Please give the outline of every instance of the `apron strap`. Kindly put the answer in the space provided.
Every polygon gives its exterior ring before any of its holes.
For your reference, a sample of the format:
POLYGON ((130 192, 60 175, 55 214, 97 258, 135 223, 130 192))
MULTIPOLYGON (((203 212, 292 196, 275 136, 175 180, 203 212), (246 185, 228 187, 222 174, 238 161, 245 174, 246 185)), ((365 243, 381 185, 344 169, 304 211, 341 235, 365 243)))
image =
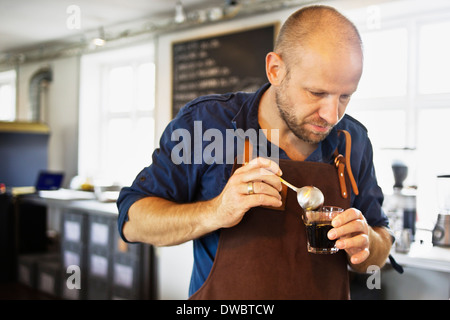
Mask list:
POLYGON ((252 153, 253 147, 249 139, 247 138, 246 137, 244 144, 244 155, 243 164, 245 165, 253 159, 253 157, 252 153))
MULTIPOLYGON (((244 149, 243 160, 242 165, 247 165, 253 158, 253 152, 252 154, 253 147, 249 139, 247 138, 244 143, 244 149)), ((282 185, 282 190, 280 194, 282 198, 282 205, 279 207, 260 206, 263 208, 267 208, 272 210, 285 211, 287 192, 287 186, 283 184, 282 185)), ((233 173, 238 167, 238 163, 236 159, 235 158, 235 162, 232 171, 233 173)))
POLYGON ((334 153, 335 158, 334 162, 338 171, 338 176, 340 184, 342 198, 347 198, 348 194, 346 185, 344 172, 346 167, 353 192, 358 196, 359 192, 357 184, 352 173, 350 160, 351 154, 351 136, 349 132, 345 130, 338 130, 338 136, 343 132, 345 139, 346 143, 345 150, 345 157, 338 153, 337 147, 334 153))

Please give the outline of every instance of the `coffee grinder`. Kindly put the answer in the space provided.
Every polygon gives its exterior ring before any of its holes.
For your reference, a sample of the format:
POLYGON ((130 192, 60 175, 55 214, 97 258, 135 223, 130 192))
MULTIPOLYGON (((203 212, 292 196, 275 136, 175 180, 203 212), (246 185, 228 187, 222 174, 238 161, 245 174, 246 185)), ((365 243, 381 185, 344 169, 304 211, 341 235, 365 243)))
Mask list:
POLYGON ((396 251, 405 253, 409 251, 410 244, 414 239, 416 231, 416 220, 417 216, 416 207, 416 188, 405 188, 403 184, 408 175, 408 168, 404 162, 397 160, 392 163, 392 169, 394 177, 393 194, 385 196, 385 202, 384 206, 387 212, 390 222, 391 228, 394 232, 396 236, 396 251))
POLYGON ((450 247, 450 175, 441 175, 437 176, 438 190, 437 188, 439 211, 437 221, 432 233, 432 242, 434 246, 439 246, 450 247))

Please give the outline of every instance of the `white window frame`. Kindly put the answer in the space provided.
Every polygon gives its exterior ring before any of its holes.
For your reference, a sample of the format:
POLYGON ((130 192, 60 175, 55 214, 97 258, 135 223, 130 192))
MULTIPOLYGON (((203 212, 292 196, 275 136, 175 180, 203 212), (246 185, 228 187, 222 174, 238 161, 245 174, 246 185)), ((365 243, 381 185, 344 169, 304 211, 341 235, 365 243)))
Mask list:
MULTIPOLYGON (((420 27, 429 24, 450 21, 450 8, 446 2, 444 8, 438 7, 433 8, 432 3, 425 2, 426 10, 416 10, 412 12, 407 11, 415 6, 406 7, 402 13, 382 16, 381 28, 374 31, 406 27, 408 34, 408 48, 407 87, 406 95, 402 97, 395 97, 360 99, 354 98, 347 112, 351 115, 353 109, 357 113, 368 111, 391 110, 403 110, 405 114, 405 143, 396 147, 406 149, 403 153, 404 157, 409 157, 418 159, 409 174, 417 186, 417 202, 418 220, 422 227, 433 227, 438 211, 435 186, 431 185, 434 177, 430 177, 425 180, 423 174, 425 167, 431 174, 433 166, 432 160, 426 164, 419 161, 424 157, 417 148, 419 139, 419 115, 422 110, 440 109, 450 110, 450 93, 440 94, 419 94, 419 48, 420 27)), ((354 21, 361 33, 370 32, 364 21, 354 21)), ((380 126, 374 130, 369 130, 369 137, 377 134, 377 130, 385 130, 382 119, 379 119, 380 126)), ((392 187, 383 188, 384 194, 392 194, 392 187)), ((374 146, 374 154, 384 152, 378 148, 384 146, 374 146)), ((435 172, 435 174, 447 174, 450 172, 435 172)), ((386 12, 384 8, 381 3, 381 12, 386 12)), ((378 175, 377 163, 375 162, 376 169, 378 175)), ((383 170, 390 170, 390 168, 383 168, 383 170)))
MULTIPOLYGON (((140 117, 146 117, 155 118, 154 105, 154 96, 150 110, 140 110, 134 100, 130 102, 131 107, 129 112, 109 112, 105 96, 108 92, 107 78, 110 71, 114 68, 122 66, 131 66, 136 76, 138 66, 145 63, 154 63, 154 52, 153 43, 124 48, 83 56, 81 62, 80 104, 79 157, 78 173, 82 177, 98 184, 109 183, 114 183, 122 185, 129 185, 135 176, 124 179, 120 174, 112 175, 102 169, 107 160, 107 130, 109 121, 113 119, 131 118, 135 124, 140 117)), ((154 131, 151 137, 142 137, 147 147, 151 149, 154 144, 154 131)), ((151 161, 151 157, 142 160, 148 165, 151 161)), ((143 168, 134 168, 134 174, 143 168)))
MULTIPOLYGON (((0 92, 2 89, 2 87, 10 86, 12 90, 12 98, 11 105, 5 106, 4 104, 8 103, 6 102, 8 101, 2 101, 0 98, 0 108, 9 108, 12 114, 9 118, 0 118, 0 121, 13 121, 15 120, 17 116, 16 99, 16 70, 13 69, 11 70, 0 71, 0 92)), ((1 112, 0 115, 2 114, 1 112)))

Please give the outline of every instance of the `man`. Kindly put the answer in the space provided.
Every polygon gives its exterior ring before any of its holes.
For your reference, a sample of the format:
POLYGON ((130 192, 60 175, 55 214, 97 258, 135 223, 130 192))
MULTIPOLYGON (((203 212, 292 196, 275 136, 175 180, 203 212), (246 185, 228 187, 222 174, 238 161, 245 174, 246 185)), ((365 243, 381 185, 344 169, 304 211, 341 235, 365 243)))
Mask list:
MULTIPOLYGON (((387 219, 381 208, 383 195, 377 184, 372 161, 372 149, 365 127, 344 113, 351 96, 356 90, 362 71, 363 57, 360 37, 354 25, 332 7, 312 6, 297 11, 282 26, 274 50, 266 56, 266 71, 269 83, 255 93, 235 93, 202 97, 189 103, 168 126, 161 139, 160 148, 154 152, 152 165, 142 170, 131 187, 123 189, 119 198, 119 229, 125 241, 149 243, 158 246, 167 246, 194 240, 194 265, 189 295, 194 299, 349 299, 347 261, 357 271, 365 272, 369 265, 383 265, 388 257, 391 245, 387 219), (277 145, 279 160, 259 157, 242 166, 218 162, 211 163, 187 161, 175 165, 172 151, 179 146, 176 132, 197 133, 200 122, 201 134, 210 129, 217 129, 224 133, 227 129, 257 130, 264 129, 267 134, 267 145, 277 145), (313 184, 325 192, 325 204, 338 205, 347 209, 333 221, 328 237, 337 240, 338 254, 318 255, 306 252, 305 232, 295 194, 282 192, 281 176, 297 186, 313 184)), ((192 145, 187 151, 200 147, 192 145)), ((208 144, 203 141, 202 151, 208 144)))

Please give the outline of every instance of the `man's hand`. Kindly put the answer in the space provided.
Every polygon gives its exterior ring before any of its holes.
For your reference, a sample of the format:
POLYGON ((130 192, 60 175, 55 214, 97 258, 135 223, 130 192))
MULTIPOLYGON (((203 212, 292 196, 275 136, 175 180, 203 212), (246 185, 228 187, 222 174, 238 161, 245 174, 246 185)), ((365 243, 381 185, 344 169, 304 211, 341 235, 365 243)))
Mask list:
POLYGON ((345 249, 350 262, 357 271, 365 272, 367 266, 373 264, 381 267, 385 263, 391 247, 391 241, 388 232, 382 227, 372 228, 367 222, 361 211, 351 207, 333 219, 332 224, 333 228, 328 232, 328 236, 331 241, 337 239, 336 243, 336 247, 340 249, 345 249))
POLYGON ((279 192, 282 188, 280 179, 281 171, 278 165, 272 160, 261 158, 256 158, 234 172, 221 193, 216 197, 210 200, 181 204, 157 197, 145 197, 135 202, 130 208, 128 214, 129 219, 124 225, 123 231, 126 238, 130 241, 143 242, 158 246, 166 246, 179 244, 205 235, 220 228, 231 227, 239 223, 244 215, 250 208, 262 205, 279 207, 282 203, 279 192))
POLYGON ((242 219, 244 215, 250 208, 260 206, 269 206, 278 207, 282 205, 280 192, 282 189, 281 182, 279 178, 282 173, 278 165, 273 161, 263 158, 255 158, 247 164, 237 169, 228 181, 221 194, 213 200, 215 205, 215 210, 212 209, 215 228, 231 227, 239 223, 242 219))
POLYGON ((353 208, 346 210, 333 219, 332 224, 333 228, 327 233, 330 240, 338 239, 336 242, 336 247, 340 249, 345 249, 350 258, 350 262, 354 264, 359 264, 366 260, 370 256, 369 245, 369 227, 362 213, 356 209, 353 208))

